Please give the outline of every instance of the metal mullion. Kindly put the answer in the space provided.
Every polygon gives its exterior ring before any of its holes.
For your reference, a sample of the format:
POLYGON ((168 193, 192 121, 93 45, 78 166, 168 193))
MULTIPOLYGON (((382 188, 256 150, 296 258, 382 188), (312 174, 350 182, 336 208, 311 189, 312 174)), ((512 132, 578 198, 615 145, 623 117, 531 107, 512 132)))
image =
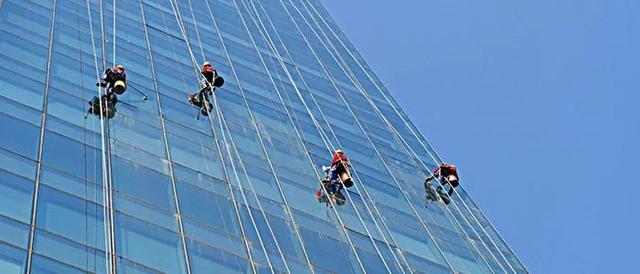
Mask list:
POLYGON ((27 252, 26 273, 30 273, 31 268, 36 225, 35 225, 37 213, 39 188, 42 170, 42 158, 44 146, 44 138, 47 113, 50 76, 51 70, 51 62, 55 25, 57 0, 53 0, 49 39, 49 46, 47 60, 44 96, 43 95, 43 100, 40 136, 38 146, 37 163, 33 197, 32 203, 31 220, 27 252))
MULTIPOLYGON (((275 180, 283 202, 285 206, 285 211, 288 215, 303 252, 303 254, 311 272, 314 273, 314 271, 300 232, 298 226, 293 217, 293 213, 288 205, 287 200, 279 180, 275 174, 275 169, 270 158, 259 129, 255 121, 255 118, 245 96, 241 83, 236 72, 234 63, 224 41, 224 39, 215 19, 212 13, 211 15, 214 21, 214 25, 228 60, 234 76, 236 80, 241 97, 242 97, 255 130, 268 164, 270 168, 272 175, 275 180)), ((243 23, 244 30, 250 35, 238 8, 234 3, 240 19, 243 23)), ((257 50, 254 43, 252 49, 257 50)))
POLYGON ((176 210, 176 216, 178 220, 181 243, 183 248, 183 251, 187 273, 190 274, 191 270, 189 256, 186 242, 184 228, 178 195, 177 192, 177 186, 173 166, 165 123, 164 119, 164 115, 160 99, 159 90, 156 77, 157 77, 155 65, 153 61, 153 55, 146 22, 146 18, 142 1, 140 3, 140 14, 145 34, 145 39, 147 43, 147 47, 149 62, 151 69, 151 76, 153 83, 157 104, 165 150, 169 164, 169 171, 172 183, 172 188, 176 210))

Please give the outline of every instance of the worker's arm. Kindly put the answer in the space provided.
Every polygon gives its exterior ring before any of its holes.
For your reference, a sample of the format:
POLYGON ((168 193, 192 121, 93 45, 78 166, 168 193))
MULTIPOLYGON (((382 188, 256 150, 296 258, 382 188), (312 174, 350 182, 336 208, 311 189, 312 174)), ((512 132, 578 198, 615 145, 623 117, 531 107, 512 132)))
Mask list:
POLYGON ((440 166, 437 167, 437 168, 432 171, 433 175, 434 176, 438 176, 440 171, 440 166))
POLYGON ((350 167, 351 165, 348 158, 347 159, 346 155, 343 155, 341 158, 341 160, 346 167, 350 167))

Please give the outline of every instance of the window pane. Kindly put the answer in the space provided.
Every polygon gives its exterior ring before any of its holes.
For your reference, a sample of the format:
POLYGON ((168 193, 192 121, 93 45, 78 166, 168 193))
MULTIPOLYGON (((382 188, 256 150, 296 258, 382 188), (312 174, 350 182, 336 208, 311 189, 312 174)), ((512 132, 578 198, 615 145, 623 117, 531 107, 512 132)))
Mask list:
POLYGON ((0 148, 0 163, 2 163, 2 166, 0 166, 0 169, 3 169, 30 179, 35 179, 36 168, 35 161, 29 160, 18 155, 7 151, 0 148))
POLYGON ((306 244, 314 243, 307 250, 313 264, 319 267, 329 269, 342 273, 352 273, 355 272, 347 259, 351 257, 351 252, 346 245, 346 244, 330 237, 311 231, 312 230, 301 229, 301 234, 306 244))
POLYGON ((20 221, 24 223, 30 223, 32 196, 34 186, 31 181, 19 176, 0 170, 0 215, 4 215, 20 221))
POLYGON ((116 248, 119 255, 148 267, 167 273, 185 273, 185 262, 180 239, 177 234, 168 231, 153 225, 148 224, 122 214, 117 214, 116 219, 116 248))
POLYGON ((37 230, 35 235, 34 252, 62 262, 78 268, 93 271, 96 269, 105 269, 104 265, 105 261, 104 253, 78 243, 73 242, 63 238, 41 230, 37 230))
POLYGON ((69 274, 83 274, 86 273, 81 270, 51 259, 41 256, 37 255, 33 255, 32 260, 32 274, 58 274, 62 273, 69 274))
POLYGON ((251 269, 247 260, 197 242, 192 241, 188 245, 188 250, 190 255, 191 267, 193 273, 249 273, 251 269))
POLYGON ((1 243, 0 244, 0 273, 14 274, 24 273, 24 266, 26 263, 26 251, 1 243))
POLYGON ((25 249, 27 248, 28 240, 29 229, 28 225, 21 223, 3 216, 0 216, 0 242, 4 241, 25 249))
POLYGON ((37 151, 40 133, 39 128, 33 125, 4 114, 0 114, 0 131, 2 134, 2 138, 0 138, 0 147, 4 148, 8 150, 25 156, 35 160, 37 151))
POLYGON ((47 130, 45 133, 43 153, 43 162, 50 165, 81 178, 89 177, 86 179, 92 179, 94 168, 97 164, 99 168, 98 172, 101 172, 100 152, 90 147, 84 147, 81 143, 59 134, 47 130), (84 175, 86 171, 88 174, 84 175))
POLYGON ((236 227, 234 207, 230 200, 223 196, 203 190, 197 187, 183 183, 178 183, 178 189, 179 197, 183 197, 180 201, 182 214, 231 234, 238 235, 236 227))
POLYGON ((103 217, 103 207, 93 203, 65 193, 45 185, 41 185, 39 196, 37 219, 36 223, 38 227, 44 228, 50 231, 81 243, 85 243, 91 246, 97 246, 104 250, 104 237, 102 215, 103 217))
POLYGON ((136 163, 117 157, 112 157, 112 161, 113 183, 115 190, 124 194, 131 195, 146 202, 174 212, 173 193, 171 182, 169 176, 147 168, 136 163))

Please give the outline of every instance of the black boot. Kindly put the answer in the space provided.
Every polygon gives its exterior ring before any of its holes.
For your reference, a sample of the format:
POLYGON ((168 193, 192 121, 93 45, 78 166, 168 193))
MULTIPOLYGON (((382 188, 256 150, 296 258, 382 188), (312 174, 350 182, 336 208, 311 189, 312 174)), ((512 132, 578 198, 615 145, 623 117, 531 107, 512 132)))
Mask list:
POLYGON ((342 192, 338 190, 333 195, 334 200, 337 205, 344 205, 346 203, 346 199, 342 192))
POLYGON ((439 186, 437 189, 437 191, 439 195, 443 202, 447 205, 451 202, 451 198, 450 197, 444 190, 442 186, 439 186))

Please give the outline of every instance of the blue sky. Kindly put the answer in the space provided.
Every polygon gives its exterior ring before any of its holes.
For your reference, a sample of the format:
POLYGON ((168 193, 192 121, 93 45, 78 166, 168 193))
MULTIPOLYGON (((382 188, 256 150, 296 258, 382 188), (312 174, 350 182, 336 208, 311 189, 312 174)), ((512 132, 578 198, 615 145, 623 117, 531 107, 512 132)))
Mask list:
POLYGON ((620 273, 635 269, 638 252, 640 225, 636 195, 640 189, 638 185, 640 125, 640 15, 640 0, 532 0, 528 1, 416 0, 380 2, 357 0, 322 0, 332 15, 410 116, 443 157, 461 167, 461 182, 533 273, 620 273), (446 129, 443 124, 454 124, 446 129))

